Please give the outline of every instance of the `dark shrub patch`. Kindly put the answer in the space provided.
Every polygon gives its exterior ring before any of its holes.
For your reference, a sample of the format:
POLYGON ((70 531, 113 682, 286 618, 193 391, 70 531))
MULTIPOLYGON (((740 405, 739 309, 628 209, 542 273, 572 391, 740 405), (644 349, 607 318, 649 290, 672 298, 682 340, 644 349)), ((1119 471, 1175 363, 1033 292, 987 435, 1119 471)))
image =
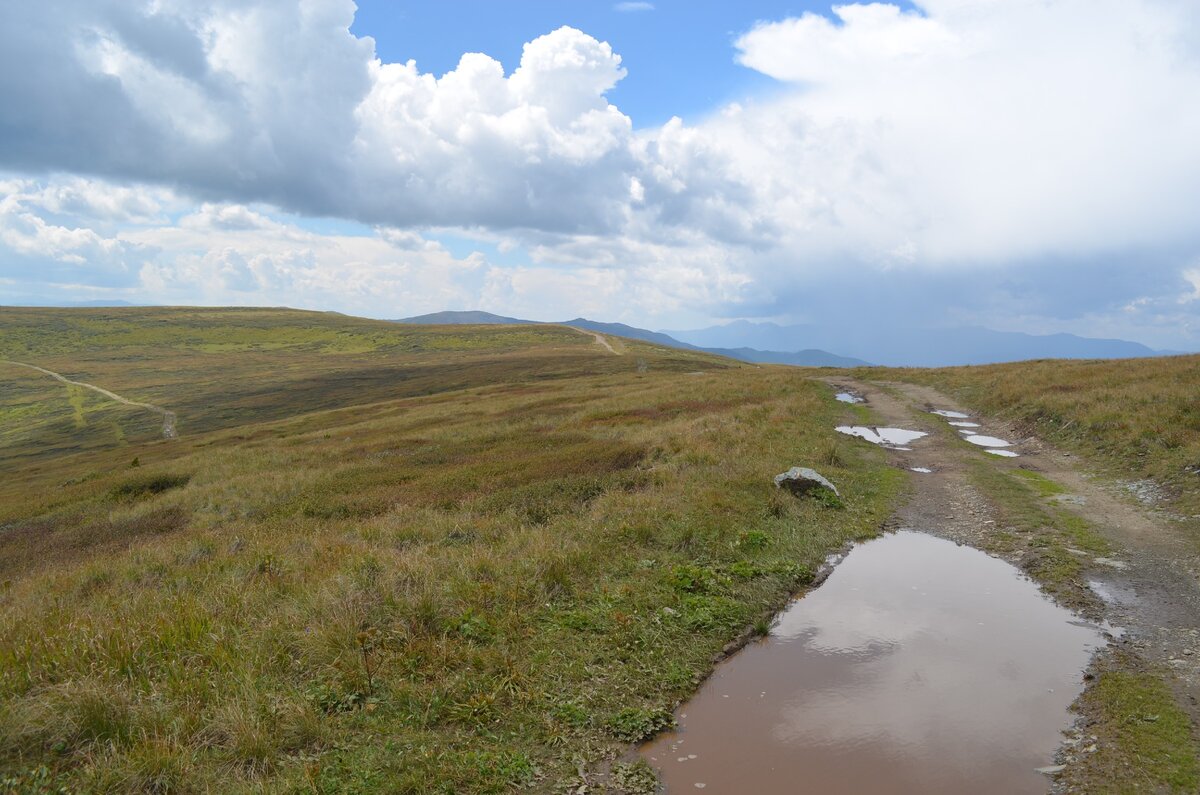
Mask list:
POLYGON ((173 474, 158 474, 138 477, 129 479, 111 488, 108 493, 110 498, 114 500, 129 500, 157 494, 186 485, 190 481, 191 475, 173 474))

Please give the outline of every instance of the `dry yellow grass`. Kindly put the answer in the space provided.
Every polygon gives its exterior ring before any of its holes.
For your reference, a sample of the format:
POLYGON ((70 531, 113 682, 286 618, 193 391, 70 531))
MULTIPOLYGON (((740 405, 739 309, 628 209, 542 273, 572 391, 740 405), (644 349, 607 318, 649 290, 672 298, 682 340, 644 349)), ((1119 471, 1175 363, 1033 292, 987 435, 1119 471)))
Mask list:
MULTIPOLYGON (((238 312, 204 311, 167 324, 162 310, 130 311, 122 340, 37 339, 54 366, 180 411, 180 440, 96 438, 76 453, 60 448, 71 415, 47 419, 0 467, 0 781, 17 790, 142 791, 498 792, 522 785, 554 790, 586 762, 660 726, 723 645, 783 602, 833 546, 875 532, 902 477, 867 446, 839 446, 832 428, 845 409, 797 369, 750 367, 625 340, 626 356, 613 356, 578 333, 547 328, 519 340, 498 329, 421 329, 301 313, 247 314, 255 344, 269 353, 237 346, 238 312), (817 459, 846 496, 841 510, 777 493, 771 475, 817 459), (352 351, 313 347, 309 322, 334 339, 343 320, 352 351), (193 339, 213 340, 220 324, 227 352, 194 351, 193 339), (36 450, 37 432, 56 442, 53 453, 36 450), (172 368, 165 384, 154 384, 156 368, 172 368), (358 351, 369 332, 378 350, 358 351)), ((72 312, 24 322, 72 330, 72 312)))

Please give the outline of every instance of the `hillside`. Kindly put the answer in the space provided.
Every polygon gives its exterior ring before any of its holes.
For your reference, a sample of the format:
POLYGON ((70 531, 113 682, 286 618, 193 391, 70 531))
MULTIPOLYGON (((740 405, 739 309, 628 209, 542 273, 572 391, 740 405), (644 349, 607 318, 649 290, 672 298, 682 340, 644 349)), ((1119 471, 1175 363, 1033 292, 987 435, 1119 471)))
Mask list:
POLYGON ((443 311, 397 320, 396 322, 414 325, 470 325, 493 324, 533 324, 538 322, 497 315, 482 311, 443 311))
MULTIPOLYGON (((817 349, 808 349, 792 351, 760 350, 748 347, 704 347, 681 341, 665 333, 652 331, 620 323, 603 322, 579 317, 557 324, 648 342, 671 348, 700 351, 752 363, 767 363, 806 367, 850 367, 869 366, 866 360, 841 356, 817 349)), ((402 319, 395 322, 410 324, 434 324, 453 325, 473 323, 498 324, 530 324, 538 322, 506 317, 478 311, 446 311, 402 319)))
POLYGON ((903 477, 876 448, 840 443, 833 428, 851 410, 796 369, 745 366, 701 353, 614 339, 613 354, 590 334, 559 326, 408 326, 291 309, 68 309, 0 311, 0 358, 31 364, 176 414, 178 438, 162 439, 162 416, 18 365, 0 364, 0 780, 19 791, 150 791, 495 792, 527 786, 556 791, 588 764, 661 727, 724 646, 769 616, 842 542, 875 534, 903 477), (843 490, 844 510, 779 494, 770 478, 790 465, 815 464, 843 490))
MULTIPOLYGON (((632 362, 599 357, 591 337, 559 326, 427 327, 415 331, 390 323, 327 313, 266 309, 206 309, 186 308, 54 310, 7 308, 0 312, 0 358, 36 364, 79 381, 99 384, 128 397, 171 408, 178 416, 178 430, 184 436, 307 412, 466 388, 504 381, 540 381, 633 368, 632 362)), ((115 409, 112 403, 87 390, 63 390, 63 385, 25 368, 6 368, 10 386, 0 398, 0 462, 156 439, 161 423, 152 415, 115 409)), ((709 357, 644 350, 660 368, 707 369, 729 365, 709 357)))

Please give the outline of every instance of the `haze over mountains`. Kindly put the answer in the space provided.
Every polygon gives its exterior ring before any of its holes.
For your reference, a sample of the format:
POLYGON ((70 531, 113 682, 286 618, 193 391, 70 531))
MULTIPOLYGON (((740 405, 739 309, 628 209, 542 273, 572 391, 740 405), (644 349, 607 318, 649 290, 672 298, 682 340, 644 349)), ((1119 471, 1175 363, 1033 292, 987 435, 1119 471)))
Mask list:
MULTIPOLYGON (((822 350, 808 349, 791 352, 765 351, 742 347, 736 348, 706 347, 683 342, 664 333, 656 332, 619 323, 608 323, 589 320, 585 318, 576 318, 559 323, 568 326, 650 342, 667 347, 708 352, 747 362, 785 364, 800 366, 831 367, 853 367, 869 365, 865 361, 836 355, 822 350)), ((534 324, 540 322, 497 315, 480 311, 445 311, 397 320, 396 322, 411 324, 450 325, 477 324, 534 324)))
MULTIPOLYGON (((1035 335, 973 327, 938 329, 909 329, 868 326, 835 329, 813 325, 782 326, 774 323, 742 321, 695 330, 652 331, 620 323, 609 323, 576 317, 561 324, 673 347, 706 351, 749 362, 814 366, 851 367, 872 364, 891 366, 926 366, 931 367, 995 363, 1048 358, 1130 358, 1169 355, 1177 352, 1155 350, 1139 343, 1113 339, 1093 339, 1069 334, 1035 335)), ((446 311, 402 319, 396 322, 419 324, 530 324, 540 322, 477 311, 446 311)))
POLYGON ((783 326, 768 322, 737 321, 729 324, 696 330, 667 331, 672 337, 697 345, 745 346, 783 350, 804 346, 835 350, 840 354, 867 359, 875 364, 890 366, 924 366, 931 367, 996 363, 1048 358, 1089 359, 1131 358, 1173 354, 1177 352, 1155 350, 1141 344, 1117 339, 1096 339, 1067 334, 1035 335, 1017 332, 1004 332, 978 327, 960 327, 933 329, 891 327, 869 324, 833 328, 815 325, 783 326))

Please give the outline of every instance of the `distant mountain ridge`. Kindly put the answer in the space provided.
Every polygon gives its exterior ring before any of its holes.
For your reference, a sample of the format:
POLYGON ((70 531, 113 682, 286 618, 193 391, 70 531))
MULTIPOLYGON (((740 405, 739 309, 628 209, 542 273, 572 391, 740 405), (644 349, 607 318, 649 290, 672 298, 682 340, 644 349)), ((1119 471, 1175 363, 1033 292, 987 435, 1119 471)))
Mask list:
MULTIPOLYGON (((809 349, 792 352, 761 350, 745 347, 732 348, 708 347, 683 342, 665 333, 652 331, 623 324, 594 321, 580 317, 555 324, 640 340, 672 348, 701 351, 752 363, 768 363, 815 367, 850 367, 869 366, 866 361, 837 355, 823 350, 809 349)), ((444 311, 397 320, 393 322, 413 324, 448 325, 483 324, 536 324, 540 322, 497 315, 480 311, 444 311)))
POLYGON ((535 324, 539 322, 502 316, 482 311, 445 311, 396 320, 394 322, 410 324, 431 325, 513 324, 535 324))
POLYGON ((1174 351, 1157 351, 1139 343, 1116 339, 1085 338, 1070 334, 1034 335, 1018 332, 1004 332, 978 327, 935 329, 881 328, 865 326, 833 328, 815 325, 784 326, 767 322, 736 321, 729 324, 693 330, 663 332, 690 344, 705 346, 745 346, 760 349, 785 349, 806 346, 837 349, 851 356, 866 358, 880 365, 934 367, 985 364, 1048 358, 1083 359, 1140 358, 1174 354, 1174 351))

